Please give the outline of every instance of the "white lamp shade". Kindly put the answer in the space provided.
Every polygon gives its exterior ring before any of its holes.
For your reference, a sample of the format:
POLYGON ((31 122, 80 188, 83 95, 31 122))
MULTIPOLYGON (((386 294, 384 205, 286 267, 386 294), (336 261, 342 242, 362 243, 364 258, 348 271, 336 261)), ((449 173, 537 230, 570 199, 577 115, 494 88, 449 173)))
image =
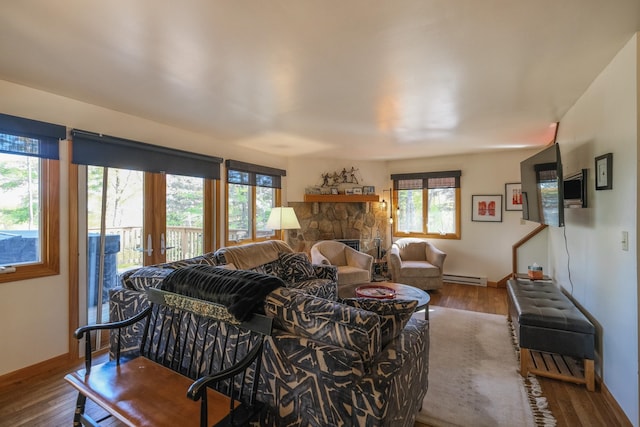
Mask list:
POLYGON ((273 230, 299 229, 300 225, 297 218, 293 208, 291 207, 276 207, 271 210, 266 226, 266 228, 273 230))

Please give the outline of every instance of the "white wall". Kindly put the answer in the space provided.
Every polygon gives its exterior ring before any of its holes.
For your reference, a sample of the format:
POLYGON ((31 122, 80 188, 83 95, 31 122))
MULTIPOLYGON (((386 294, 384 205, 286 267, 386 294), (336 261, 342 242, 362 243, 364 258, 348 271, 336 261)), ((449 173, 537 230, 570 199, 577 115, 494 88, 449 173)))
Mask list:
POLYGON ((380 161, 355 161, 336 158, 299 157, 290 159, 287 168, 287 200, 301 202, 303 200, 306 187, 322 185, 322 174, 327 173, 340 172, 344 168, 349 170, 353 167, 358 169, 357 174, 359 181, 359 185, 375 186, 376 194, 380 195, 380 200, 385 199, 389 200, 389 192, 383 193, 383 190, 388 190, 390 187, 389 177, 386 171, 387 169, 386 162, 380 161))
MULTIPOLYGON (((445 273, 451 274, 487 277, 491 281, 498 281, 512 272, 512 245, 534 229, 538 225, 530 222, 521 223, 522 211, 504 211, 505 184, 520 182, 520 161, 541 150, 518 150, 487 154, 416 159, 389 162, 389 174, 401 173, 457 170, 461 170, 461 240, 434 239, 433 243, 448 254, 445 263, 445 273), (473 222, 471 208, 472 195, 503 195, 502 222, 473 222)), ((529 263, 537 262, 542 264, 541 260, 531 259, 529 263)))
MULTIPOLYGON (((638 69, 637 40, 635 36, 561 121, 559 137, 565 167, 569 173, 584 167, 590 168, 590 208, 567 212, 566 228, 574 296, 596 319, 602 332, 602 374, 607 386, 634 424, 638 425, 637 209, 638 69), (614 190, 594 192, 593 157, 608 152, 614 153, 614 190), (623 229, 629 231, 630 251, 620 251, 620 233, 623 229)), ((319 183, 321 173, 352 166, 359 168, 365 185, 375 185, 378 190, 390 187, 389 174, 396 173, 461 169, 462 173, 462 240, 437 240, 436 244, 448 253, 445 269, 448 273, 486 276, 491 280, 498 280, 511 271, 511 245, 536 227, 533 223, 520 224, 520 212, 503 212, 503 223, 471 222, 471 194, 504 194, 504 183, 519 181, 519 162, 539 150, 382 162, 346 162, 339 159, 283 159, 222 144, 203 135, 152 122, 0 80, 0 112, 57 123, 97 132, 285 169, 289 172, 285 182, 285 200, 301 200, 306 186, 319 183)), ((0 353, 0 375, 67 353, 68 331, 67 177, 64 167, 62 172, 61 229, 61 275, 52 277, 0 284, 0 335, 5 350, 0 353)), ((549 268, 544 270, 570 290, 562 228, 549 231, 549 268)))
MULTIPOLYGON (((0 284, 0 337, 4 349, 0 354, 0 376, 67 353, 69 339, 68 274, 68 187, 67 170, 62 160, 61 165, 61 183, 60 218, 61 234, 60 259, 61 275, 44 278, 5 283, 0 284)), ((159 145, 174 147, 226 158, 230 158, 282 169, 286 169, 286 159, 224 144, 202 135, 117 112, 0 80, 0 112, 7 114, 64 125, 70 128, 77 128, 159 145)), ((61 157, 65 159, 66 153, 61 153, 61 157)))
MULTIPOLYGON (((461 217, 462 240, 433 239, 434 243, 448 254, 445 263, 445 273, 486 277, 491 281, 500 280, 511 272, 512 265, 511 246, 538 225, 530 222, 521 225, 521 212, 505 211, 503 202, 503 221, 499 223, 471 222, 471 195, 492 194, 505 196, 505 183, 520 182, 520 161, 541 150, 515 150, 489 154, 429 158, 384 162, 363 162, 316 158, 301 158, 291 159, 287 167, 288 175, 296 178, 288 180, 287 199, 291 201, 302 201, 305 187, 321 184, 321 173, 339 171, 344 167, 348 169, 352 166, 359 169, 365 185, 374 185, 380 197, 389 200, 389 192, 382 193, 391 187, 390 175, 394 173, 424 172, 450 170, 461 170, 461 200, 462 206, 461 217)), ((530 263, 537 262, 544 265, 547 259, 537 259, 530 251, 525 253, 524 257, 530 256, 536 258, 525 260, 530 263)))
POLYGON ((284 169, 287 163, 286 159, 270 155, 213 139, 209 136, 133 116, 38 90, 0 80, 0 112, 37 120, 47 121, 73 128, 81 129, 158 145, 172 147, 203 154, 238 160, 284 169))
POLYGON ((589 168, 588 209, 565 210, 566 228, 551 228, 549 234, 549 247, 551 274, 597 321, 599 332, 600 359, 597 364, 605 384, 635 426, 639 426, 638 397, 638 286, 637 268, 638 141, 638 48, 636 34, 591 85, 560 122, 558 138, 565 172, 573 172, 583 168, 589 168), (613 190, 595 191, 594 170, 594 157, 613 152, 613 190), (629 251, 623 251, 621 247, 621 234, 623 230, 629 232, 629 251))
MULTIPOLYGON (((353 162, 340 159, 283 159, 221 143, 203 135, 131 116, 5 81, 0 81, 0 112, 65 125, 69 128, 78 128, 155 144, 173 147, 285 169, 289 173, 284 182, 285 202, 302 200, 305 186, 321 183, 321 173, 353 167, 358 168, 364 185, 374 185, 382 198, 389 197, 381 191, 390 187, 389 173, 458 169, 462 169, 462 241, 438 241, 438 245, 448 252, 446 271, 457 274, 484 275, 491 280, 498 280, 511 271, 511 244, 530 231, 535 225, 520 225, 520 212, 503 212, 503 223, 472 223, 470 209, 471 194, 504 194, 504 183, 519 181, 518 163, 532 152, 510 152, 488 155, 414 160, 403 162, 353 162)), ((0 284, 0 335, 7 350, 0 353, 0 375, 5 374, 65 354, 68 350, 68 184, 66 170, 63 166, 61 173, 61 274, 53 277, 0 284)))
POLYGON ((517 272, 526 273, 528 269, 528 267, 535 263, 543 267, 543 273, 547 276, 549 271, 548 256, 548 228, 546 228, 529 240, 523 245, 518 248, 518 255, 517 272))

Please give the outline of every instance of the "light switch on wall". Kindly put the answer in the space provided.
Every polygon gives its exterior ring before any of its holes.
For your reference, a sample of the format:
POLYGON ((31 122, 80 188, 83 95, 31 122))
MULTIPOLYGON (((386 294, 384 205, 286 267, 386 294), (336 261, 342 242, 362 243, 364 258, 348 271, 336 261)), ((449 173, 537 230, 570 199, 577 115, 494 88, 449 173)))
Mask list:
POLYGON ((622 231, 622 240, 621 242, 623 251, 627 251, 629 250, 628 233, 627 231, 622 231))

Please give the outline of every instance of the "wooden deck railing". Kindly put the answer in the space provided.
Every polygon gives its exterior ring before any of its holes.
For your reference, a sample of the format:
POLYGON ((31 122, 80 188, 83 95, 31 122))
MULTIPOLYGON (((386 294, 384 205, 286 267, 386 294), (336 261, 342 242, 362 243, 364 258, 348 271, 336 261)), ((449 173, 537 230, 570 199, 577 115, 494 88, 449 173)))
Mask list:
MULTIPOLYGON (((166 253, 167 262, 194 257, 202 253, 203 243, 203 232, 202 228, 190 227, 170 227, 166 229, 166 239, 165 244, 168 249, 166 253)), ((105 230, 107 235, 120 235, 120 251, 118 255, 118 270, 126 269, 132 266, 140 266, 143 262, 143 254, 142 250, 143 244, 142 227, 110 227, 105 230)), ((99 230, 89 229, 90 232, 99 233, 99 230)))

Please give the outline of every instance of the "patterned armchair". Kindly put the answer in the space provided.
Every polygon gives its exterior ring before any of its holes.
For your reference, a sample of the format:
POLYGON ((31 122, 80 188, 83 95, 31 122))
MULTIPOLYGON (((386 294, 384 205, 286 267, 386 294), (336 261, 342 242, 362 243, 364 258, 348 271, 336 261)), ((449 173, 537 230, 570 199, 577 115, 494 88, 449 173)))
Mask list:
MULTIPOLYGON (((122 275, 123 287, 111 291, 110 310, 112 321, 125 319, 148 305, 145 294, 140 288, 159 285, 167 274, 178 267, 196 263, 216 265, 238 263, 245 269, 282 277, 288 287, 276 289, 266 297, 264 312, 274 318, 275 329, 265 342, 258 399, 267 404, 268 410, 260 425, 279 426, 315 426, 338 425, 369 426, 412 426, 428 386, 428 322, 410 317, 415 307, 387 306, 378 314, 359 307, 357 301, 337 301, 336 269, 332 266, 312 266, 301 257, 306 255, 293 253, 284 242, 276 241, 227 248, 189 260, 139 269, 122 275), (239 255, 251 258, 253 262, 245 261, 239 255)), ((134 349, 143 325, 138 325, 125 333, 123 351, 134 349)), ((116 339, 111 336, 111 349, 115 349, 116 339)))
POLYGON ((257 397, 270 408, 262 425, 277 426, 361 426, 408 427, 413 425, 427 390, 428 382, 429 326, 427 321, 411 317, 415 304, 409 308, 404 319, 399 318, 406 302, 380 301, 383 306, 399 304, 391 309, 392 316, 382 315, 345 304, 311 296, 294 289, 280 288, 268 295, 265 304, 265 312, 274 318, 274 332, 266 341, 263 355, 262 384, 257 397))

